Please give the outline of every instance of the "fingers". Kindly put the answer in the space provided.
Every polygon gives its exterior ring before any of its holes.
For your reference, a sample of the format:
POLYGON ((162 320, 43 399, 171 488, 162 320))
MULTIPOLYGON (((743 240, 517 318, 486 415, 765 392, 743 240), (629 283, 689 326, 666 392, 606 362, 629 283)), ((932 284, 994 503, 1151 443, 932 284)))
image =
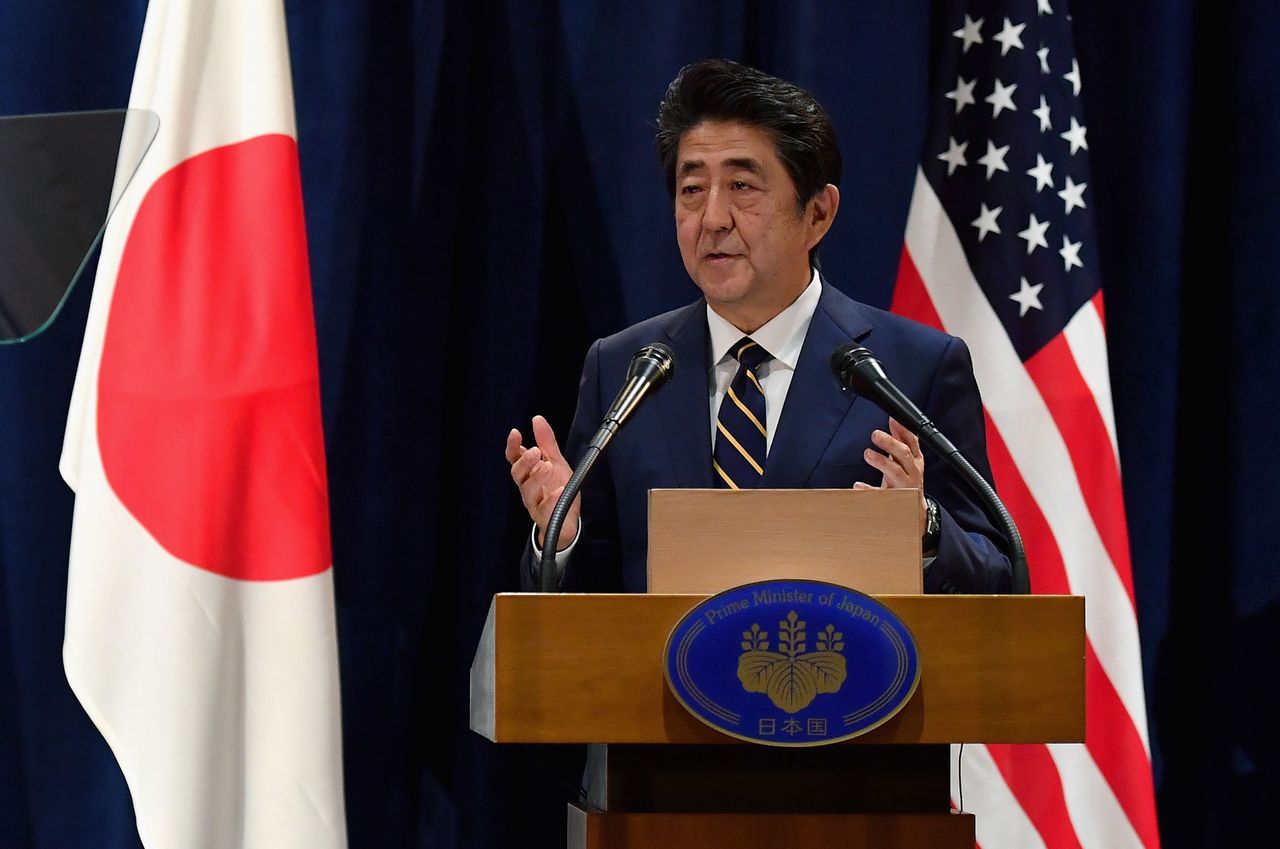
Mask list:
POLYGON ((538 471, 542 464, 542 457, 539 449, 535 447, 531 449, 522 449, 523 454, 511 465, 511 474, 514 481, 519 485, 523 487, 533 474, 538 471))
POLYGON ((902 469, 893 458, 880 453, 872 448, 864 450, 864 458, 868 465, 882 473, 882 480, 879 488, 904 486, 902 479, 902 469))
MULTIPOLYGON (((867 463, 883 473, 880 487, 873 487, 863 482, 857 482, 852 486, 856 490, 913 488, 918 489, 922 526, 925 521, 927 506, 924 495, 924 464, 917 441, 913 450, 906 442, 894 439, 882 431, 873 431, 872 439, 878 446, 890 451, 889 455, 882 454, 871 448, 865 450, 864 455, 867 463), (912 460, 903 466, 903 456, 912 460)), ((891 430, 898 423, 891 421, 891 430)))
POLYGON ((918 436, 909 430, 894 419, 889 418, 890 434, 896 439, 907 445, 913 457, 918 458, 923 457, 918 436))
MULTIPOLYGON (((912 453, 910 447, 904 442, 881 430, 875 430, 872 434, 872 440, 874 447, 885 453, 877 455, 883 458, 886 453, 893 462, 905 471, 913 468, 916 462, 916 458, 912 453)), ((867 449, 873 454, 878 453, 871 449, 867 449)))
POLYGON ((565 462, 564 457, 561 453, 553 430, 545 418, 539 415, 532 419, 534 441, 541 450, 544 457, 551 462, 565 462))
POLYGON ((516 463, 525 452, 522 442, 522 437, 518 430, 513 428, 509 433, 506 440, 504 459, 510 464, 516 463))
POLYGON ((512 467, 512 474, 519 488, 522 501, 530 515, 540 525, 544 525, 559 493, 563 488, 563 479, 554 474, 553 464, 543 459, 539 449, 535 447, 526 451, 525 456, 512 467))
POLYGON ((522 443, 522 437, 519 430, 513 428, 507 435, 504 454, 505 458, 512 466, 511 473, 517 484, 522 485, 536 472, 543 472, 553 464, 568 465, 560 451, 554 432, 544 417, 536 415, 532 420, 535 448, 526 448, 522 443))
POLYGON ((904 488, 908 487, 923 488, 924 463, 917 441, 914 451, 908 443, 891 435, 885 431, 875 430, 872 434, 872 441, 875 448, 869 448, 864 451, 864 458, 868 464, 882 473, 884 477, 883 486, 894 488, 904 488))

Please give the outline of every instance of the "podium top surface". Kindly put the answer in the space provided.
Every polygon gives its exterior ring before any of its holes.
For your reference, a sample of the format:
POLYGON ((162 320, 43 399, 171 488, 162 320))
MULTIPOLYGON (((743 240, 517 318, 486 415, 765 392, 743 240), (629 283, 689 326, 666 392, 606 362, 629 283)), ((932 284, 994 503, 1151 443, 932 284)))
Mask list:
MULTIPOLYGON (((737 743, 693 718, 671 695, 663 677, 663 649, 672 626, 706 595, 575 595, 501 594, 494 597, 471 670, 471 729, 496 742, 737 743)), ((900 712, 882 726, 850 742, 902 744, 968 742, 1005 743, 1084 741, 1085 645, 1084 598, 1073 596, 1033 596, 877 595, 911 629, 921 656, 921 680, 916 692, 900 712)))

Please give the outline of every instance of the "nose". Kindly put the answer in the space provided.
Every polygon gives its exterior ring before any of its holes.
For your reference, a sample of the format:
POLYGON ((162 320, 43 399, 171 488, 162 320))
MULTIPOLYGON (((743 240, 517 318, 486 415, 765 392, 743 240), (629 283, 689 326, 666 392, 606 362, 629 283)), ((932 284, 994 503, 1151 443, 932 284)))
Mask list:
POLYGON ((714 185, 708 193, 707 203, 703 213, 702 224, 704 230, 715 232, 731 230, 734 224, 731 209, 729 192, 714 185))

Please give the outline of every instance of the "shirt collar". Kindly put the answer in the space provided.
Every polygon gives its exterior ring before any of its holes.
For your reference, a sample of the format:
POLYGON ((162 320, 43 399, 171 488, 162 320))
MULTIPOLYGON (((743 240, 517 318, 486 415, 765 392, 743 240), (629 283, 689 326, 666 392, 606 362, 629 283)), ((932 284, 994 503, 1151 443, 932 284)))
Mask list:
MULTIPOLYGON (((821 286, 818 273, 815 268, 808 285, 796 300, 768 322, 753 333, 746 335, 771 354, 776 362, 790 369, 795 369, 807 330, 820 298, 821 286)), ((731 348, 744 336, 743 332, 717 313, 708 305, 706 310, 711 342, 711 369, 730 355, 731 348)))

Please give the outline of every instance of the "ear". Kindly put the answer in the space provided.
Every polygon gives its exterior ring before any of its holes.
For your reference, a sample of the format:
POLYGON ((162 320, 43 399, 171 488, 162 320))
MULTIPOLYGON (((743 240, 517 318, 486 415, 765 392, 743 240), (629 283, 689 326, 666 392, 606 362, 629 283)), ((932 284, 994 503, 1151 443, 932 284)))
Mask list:
POLYGON ((809 203, 805 213, 805 223, 810 232, 807 247, 810 251, 820 242, 829 230, 834 220, 840 204, 840 194, 838 188, 832 184, 827 184, 809 203))

